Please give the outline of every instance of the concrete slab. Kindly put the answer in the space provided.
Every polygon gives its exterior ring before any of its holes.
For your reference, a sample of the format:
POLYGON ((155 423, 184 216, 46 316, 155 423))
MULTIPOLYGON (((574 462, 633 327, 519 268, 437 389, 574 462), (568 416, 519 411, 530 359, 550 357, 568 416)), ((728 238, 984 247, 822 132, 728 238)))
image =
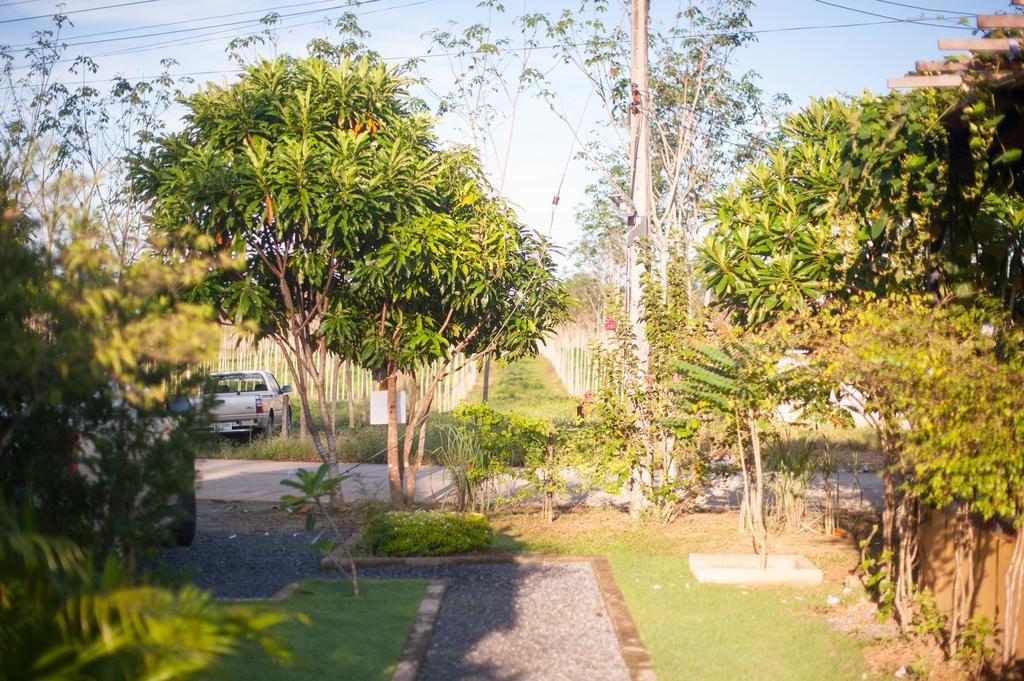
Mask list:
POLYGON ((813 586, 822 583, 823 573, 800 554, 769 554, 766 568, 761 568, 761 558, 754 554, 690 554, 689 565, 691 570, 698 582, 754 586, 764 585, 813 586))
MULTIPOLYGON (((317 469, 317 463, 244 460, 236 459, 197 459, 198 499, 225 501, 277 502, 286 491, 279 480, 292 477, 297 469, 317 469)), ((388 500, 387 467, 381 464, 365 463, 361 464, 340 464, 339 469, 348 476, 341 486, 344 498, 349 501, 388 500)), ((881 508, 882 486, 880 478, 872 472, 856 476, 841 472, 837 475, 839 505, 849 509, 881 508)), ((578 476, 566 470, 567 492, 556 497, 557 505, 622 506, 628 503, 628 496, 594 489, 578 476)), ((438 503, 454 491, 451 481, 442 467, 428 466, 418 471, 416 485, 416 502, 421 503, 438 503)), ((703 506, 713 508, 738 507, 743 485, 738 475, 731 478, 720 479, 707 489, 699 501, 703 506)), ((497 484, 499 492, 511 496, 530 484, 527 480, 505 475, 497 484)), ((809 486, 808 501, 812 508, 821 507, 822 493, 820 480, 813 480, 809 486)))

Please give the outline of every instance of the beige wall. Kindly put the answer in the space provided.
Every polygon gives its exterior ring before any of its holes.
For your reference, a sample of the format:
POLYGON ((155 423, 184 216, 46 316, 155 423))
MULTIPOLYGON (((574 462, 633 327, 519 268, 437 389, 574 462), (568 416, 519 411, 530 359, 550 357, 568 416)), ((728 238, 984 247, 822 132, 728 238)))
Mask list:
MULTIPOLYGON (((977 544, 974 559, 976 583, 972 614, 984 614, 992 623, 997 637, 1001 637, 1004 602, 1004 589, 1003 580, 1014 546, 1015 538, 991 527, 976 527, 977 544)), ((935 593, 939 606, 947 612, 951 609, 955 564, 953 552, 954 541, 953 537, 954 517, 939 511, 928 511, 920 529, 920 547, 921 585, 929 588, 935 593)), ((1024 627, 1021 626, 1017 649, 1021 652, 1018 659, 1024 659, 1024 627)))

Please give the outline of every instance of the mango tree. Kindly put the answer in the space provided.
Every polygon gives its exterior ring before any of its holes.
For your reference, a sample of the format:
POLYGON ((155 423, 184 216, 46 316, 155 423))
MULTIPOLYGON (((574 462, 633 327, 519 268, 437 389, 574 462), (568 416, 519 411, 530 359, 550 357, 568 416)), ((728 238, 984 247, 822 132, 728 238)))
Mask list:
POLYGON ((246 66, 238 80, 226 85, 210 84, 183 101, 186 111, 184 130, 158 138, 151 151, 132 160, 136 190, 149 202, 152 229, 167 238, 166 257, 190 259, 205 253, 223 251, 245 259, 244 269, 214 269, 194 293, 219 311, 221 321, 251 329, 256 335, 271 338, 281 347, 297 385, 303 415, 321 460, 332 465, 338 460, 330 404, 326 391, 328 338, 323 329, 335 328, 349 312, 338 301, 350 299, 339 292, 351 286, 353 269, 389 241, 390 233, 423 213, 436 188, 438 161, 430 120, 407 92, 408 78, 368 56, 357 60, 283 57, 246 66), (320 420, 314 421, 310 391, 316 396, 320 420))
POLYGON ((566 297, 546 241, 519 223, 509 207, 489 193, 474 157, 465 151, 441 154, 430 211, 410 220, 394 224, 379 247, 352 266, 348 284, 336 292, 337 315, 324 327, 337 349, 351 353, 364 364, 383 366, 388 396, 387 454, 391 506, 404 507, 413 503, 415 476, 424 456, 426 422, 438 384, 461 363, 475 361, 487 355, 512 359, 536 352, 537 343, 565 316, 566 297), (427 371, 424 394, 417 396, 415 386, 409 401, 408 420, 400 450, 397 407, 397 377, 400 371, 414 376, 427 371), (419 438, 415 458, 412 449, 419 438))

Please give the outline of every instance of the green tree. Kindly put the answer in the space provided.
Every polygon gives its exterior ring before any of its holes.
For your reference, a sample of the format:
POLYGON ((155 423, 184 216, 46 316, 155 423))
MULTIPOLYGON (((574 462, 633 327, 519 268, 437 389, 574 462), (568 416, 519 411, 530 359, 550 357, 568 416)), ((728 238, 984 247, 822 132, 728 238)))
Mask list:
POLYGON ((337 459, 334 422, 326 392, 327 354, 336 338, 352 335, 339 327, 350 312, 342 307, 340 291, 350 285, 349 277, 356 265, 388 241, 390 232, 424 213, 433 197, 438 161, 430 120, 419 112, 421 106, 407 94, 408 78, 368 56, 357 59, 281 58, 248 65, 239 80, 225 86, 210 85, 183 101, 187 109, 185 129, 159 138, 150 153, 134 157, 133 178, 140 195, 150 203, 152 228, 167 237, 167 256, 174 258, 225 251, 245 260, 242 269, 217 269, 196 290, 197 298, 211 303, 224 322, 250 328, 259 336, 271 337, 282 349, 296 381, 303 414, 320 458, 333 466, 337 459), (319 406, 319 426, 312 416, 312 395, 319 406))
POLYGON ((699 249, 700 269, 719 302, 730 309, 741 323, 757 325, 787 311, 812 309, 830 301, 863 293, 920 292, 967 297, 983 294, 1000 298, 1015 311, 1021 288, 1021 203, 1014 181, 1013 153, 1004 152, 996 130, 1002 118, 993 114, 983 89, 965 103, 949 92, 917 90, 907 94, 869 95, 850 101, 818 100, 787 119, 778 132, 779 144, 709 203, 706 211, 714 227, 699 249), (967 150, 960 151, 953 139, 967 138, 967 150), (946 128, 959 125, 965 129, 954 137, 946 128), (959 114, 949 114, 955 104, 962 104, 959 114))
MULTIPOLYGON (((777 101, 764 97, 755 72, 737 72, 735 58, 738 49, 754 40, 748 15, 750 0, 706 0, 690 3, 663 21, 653 20, 649 28, 649 93, 632 93, 630 62, 629 14, 607 0, 585 0, 580 6, 547 19, 549 36, 558 43, 560 57, 586 77, 605 114, 600 129, 581 151, 599 178, 588 191, 591 202, 577 213, 585 238, 580 242, 581 255, 589 259, 598 256, 603 266, 624 267, 628 227, 623 216, 614 217, 614 197, 630 197, 635 155, 630 136, 630 110, 635 110, 650 129, 652 169, 652 204, 645 264, 664 290, 672 257, 682 258, 686 279, 682 285, 692 307, 695 290, 691 259, 697 233, 702 226, 701 205, 705 197, 720 185, 732 170, 767 141, 746 132, 774 118, 777 101), (587 242, 604 237, 609 241, 598 248, 587 242)), ((562 112, 553 92, 552 108, 576 136, 577 121, 562 112)), ((611 281, 623 281, 622 271, 607 272, 611 281)))
POLYGON ((538 342, 564 318, 568 302, 561 282, 557 278, 550 245, 542 238, 519 223, 504 202, 491 194, 471 153, 449 152, 440 155, 431 212, 392 227, 385 242, 353 266, 350 285, 337 293, 339 309, 348 311, 326 327, 327 334, 337 330, 337 348, 370 364, 385 367, 389 405, 388 444, 389 487, 393 507, 412 505, 416 473, 424 457, 426 421, 437 387, 459 362, 471 362, 490 356, 512 360, 536 353, 538 342), (397 415, 397 377, 400 372, 411 373, 417 386, 416 376, 426 373, 426 388, 422 395, 411 394, 404 438, 400 448, 397 415))
POLYGON ((534 351, 537 342, 559 317, 565 304, 547 244, 517 223, 509 210, 490 193, 469 153, 440 151, 420 104, 406 94, 408 79, 367 55, 355 61, 282 58, 250 65, 237 83, 223 87, 212 86, 188 99, 188 124, 182 133, 161 138, 151 154, 136 159, 134 177, 141 192, 152 204, 153 226, 168 237, 177 254, 225 250, 245 259, 244 270, 216 270, 196 292, 231 323, 252 325, 256 333, 271 337, 282 347, 296 377, 307 424, 313 424, 308 388, 319 402, 321 426, 314 429, 314 445, 325 463, 337 463, 333 416, 325 391, 328 351, 383 369, 389 397, 388 460, 392 504, 411 503, 413 476, 424 451, 411 458, 415 435, 422 432, 435 390, 457 357, 487 354, 515 356, 534 351), (398 373, 422 370, 432 361, 428 387, 421 399, 410 399, 410 423, 400 452, 396 406, 398 373))
POLYGON ((686 351, 676 366, 680 379, 672 386, 684 415, 709 412, 722 420, 734 433, 735 457, 742 471, 744 489, 741 510, 741 523, 752 532, 756 550, 762 561, 762 568, 767 566, 767 526, 765 518, 765 495, 764 454, 766 435, 777 409, 784 404, 801 407, 821 401, 822 395, 827 395, 801 360, 787 355, 789 347, 784 334, 771 338, 727 332, 718 342, 696 344, 686 351))
POLYGON ((746 169, 741 178, 713 197, 706 207, 713 227, 698 249, 699 267, 709 291, 743 323, 761 324, 783 311, 808 309, 816 301, 843 295, 871 283, 863 281, 870 272, 868 261, 861 257, 863 245, 856 219, 837 210, 842 154, 855 107, 836 98, 811 102, 805 109, 788 117, 781 127, 780 143, 746 169))
MULTIPOLYGON (((922 506, 940 509, 955 508, 956 566, 968 565, 975 543, 970 517, 973 513, 986 520, 1001 518, 1017 529, 1024 523, 1020 493, 1024 471, 1019 454, 1021 437, 1021 337, 995 299, 962 306, 950 297, 937 304, 930 296, 892 296, 854 300, 852 306, 829 306, 810 323, 811 333, 800 342, 811 352, 811 366, 833 385, 840 385, 878 432, 886 460, 882 473, 886 491, 882 517, 885 569, 893 588, 892 601, 900 625, 908 628, 913 622, 917 578, 915 560, 918 544, 918 518, 922 506)), ((971 617, 974 572, 957 567, 947 644, 949 654, 955 654, 971 617)), ((1020 599, 1024 551, 1014 553, 1007 583, 1007 598, 1020 599)), ((1012 651, 1016 636, 1005 636, 1003 649, 1012 651)), ((1008 618, 1003 629, 1008 632, 1017 626, 1015 617, 1008 618)), ((1005 609, 1007 613, 1019 613, 1018 607, 1005 609)))
POLYGON ((186 504, 194 493, 192 419, 170 419, 165 408, 179 365, 210 360, 218 333, 208 308, 182 301, 181 292, 198 280, 206 266, 170 264, 145 256, 121 271, 116 252, 103 247, 88 213, 79 216, 66 240, 44 247, 35 238, 39 223, 26 217, 10 197, 17 192, 0 192, 3 217, 0 221, 0 397, 0 496, 43 509, 43 530, 65 534, 102 552, 114 552, 131 563, 137 553, 166 540, 176 500, 186 504))

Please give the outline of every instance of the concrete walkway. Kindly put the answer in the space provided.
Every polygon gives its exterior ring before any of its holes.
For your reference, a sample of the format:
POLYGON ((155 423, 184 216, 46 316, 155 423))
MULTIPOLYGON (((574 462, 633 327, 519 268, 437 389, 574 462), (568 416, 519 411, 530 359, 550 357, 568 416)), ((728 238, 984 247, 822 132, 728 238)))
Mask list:
MULTIPOLYGON (((204 500, 276 502, 289 490, 280 484, 281 479, 292 478, 299 468, 314 470, 318 466, 308 462, 287 462, 226 459, 198 459, 196 463, 198 484, 197 497, 204 500)), ((341 464, 341 470, 350 476, 342 483, 343 496, 347 501, 388 500, 387 467, 383 464, 341 464)), ((882 481, 875 473, 867 472, 857 476, 845 472, 837 474, 840 504, 849 508, 864 506, 880 508, 882 497, 882 481)), ((421 469, 417 475, 415 500, 426 504, 438 502, 451 492, 451 487, 443 467, 432 466, 421 469)), ((598 491, 587 491, 580 479, 569 479, 570 493, 560 503, 574 502, 592 506, 617 506, 626 504, 626 497, 598 491)), ((737 506, 742 482, 737 476, 719 482, 707 490, 704 504, 711 507, 737 506)), ((811 482, 809 497, 812 502, 820 500, 823 494, 819 479, 811 482)), ((503 488, 513 490, 525 483, 511 479, 503 488)))

